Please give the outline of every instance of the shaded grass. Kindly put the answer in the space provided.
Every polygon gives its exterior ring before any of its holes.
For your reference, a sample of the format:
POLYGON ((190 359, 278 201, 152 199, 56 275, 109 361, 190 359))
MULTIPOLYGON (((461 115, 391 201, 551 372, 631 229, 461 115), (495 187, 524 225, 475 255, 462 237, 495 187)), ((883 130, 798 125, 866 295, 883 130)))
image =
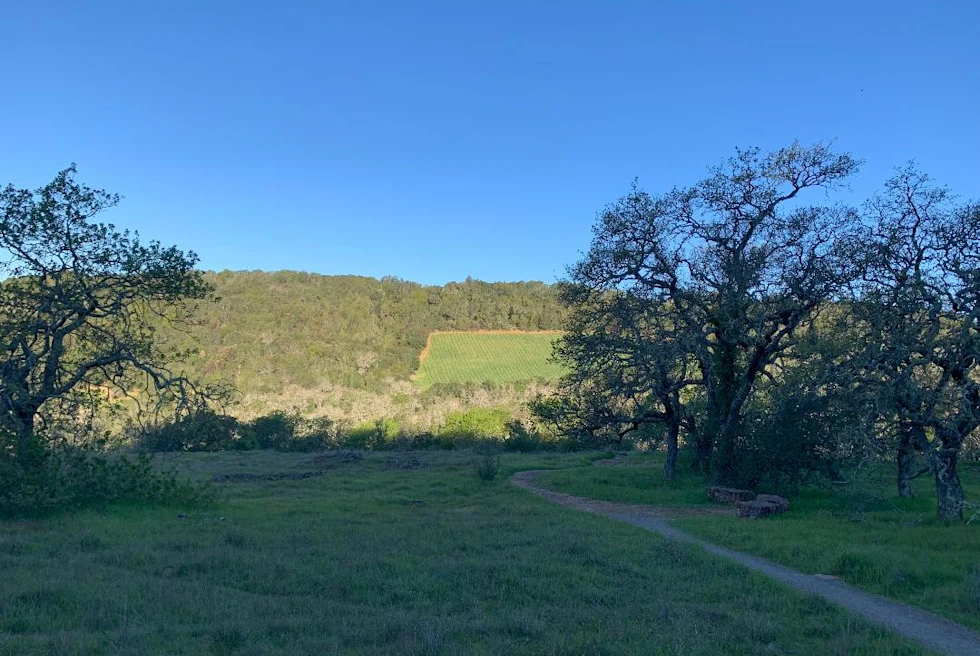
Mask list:
POLYGON ((626 462, 608 467, 590 467, 558 470, 544 475, 538 480, 544 486, 581 497, 640 504, 652 504, 660 506, 699 506, 710 505, 701 479, 687 471, 678 471, 674 481, 666 481, 662 474, 662 458, 655 456, 632 454, 626 462))
POLYGON ((479 332, 438 332, 430 335, 425 354, 414 377, 415 382, 424 388, 436 384, 477 383, 490 383, 503 384, 541 379, 554 380, 564 374, 564 368, 550 360, 552 352, 552 344, 560 333, 554 332, 526 332, 495 333, 479 332))
MULTIPOLYGON (((916 648, 817 599, 805 597, 736 566, 622 523, 556 507, 505 482, 481 482, 473 472, 477 453, 422 453, 430 467, 418 470, 385 470, 383 454, 368 454, 364 461, 339 465, 322 478, 224 485, 225 499, 206 513, 155 508, 122 507, 37 521, 0 522, 0 653, 333 654, 841 654, 920 653, 916 648)), ((180 454, 169 461, 201 478, 230 471, 283 471, 308 466, 310 455, 259 453, 238 454, 180 454)), ((504 455, 500 478, 520 469, 587 465, 593 455, 504 455)))
MULTIPOLYGON (((916 499, 901 499, 896 495, 892 469, 886 464, 866 469, 850 484, 805 487, 792 501, 790 512, 773 519, 750 521, 724 516, 694 516, 677 519, 674 524, 711 542, 780 562, 805 572, 832 574, 869 591, 907 602, 980 630, 980 525, 947 525, 935 519, 935 495, 929 478, 916 481, 916 499)), ((602 468, 586 467, 553 473, 541 479, 542 484, 557 490, 585 497, 663 506, 708 505, 704 479, 682 469, 673 483, 663 481, 659 455, 631 455, 626 466, 602 468)), ((975 465, 962 467, 961 476, 968 499, 980 498, 980 472, 975 465)))

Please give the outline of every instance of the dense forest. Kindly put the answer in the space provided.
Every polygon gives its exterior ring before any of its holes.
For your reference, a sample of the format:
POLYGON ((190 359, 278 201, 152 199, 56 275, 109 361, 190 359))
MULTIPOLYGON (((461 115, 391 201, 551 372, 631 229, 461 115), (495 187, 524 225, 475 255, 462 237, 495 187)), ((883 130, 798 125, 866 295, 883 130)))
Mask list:
POLYGON ((231 382, 242 394, 275 394, 288 387, 315 388, 327 383, 344 388, 377 392, 387 389, 392 381, 407 380, 416 367, 428 334, 435 330, 509 329, 542 330, 561 328, 564 315, 553 287, 540 282, 488 283, 469 279, 440 286, 428 286, 389 277, 328 276, 296 272, 235 272, 205 273, 205 280, 215 287, 218 301, 201 303, 190 326, 160 326, 157 338, 162 347, 189 353, 183 365, 192 377, 231 382))

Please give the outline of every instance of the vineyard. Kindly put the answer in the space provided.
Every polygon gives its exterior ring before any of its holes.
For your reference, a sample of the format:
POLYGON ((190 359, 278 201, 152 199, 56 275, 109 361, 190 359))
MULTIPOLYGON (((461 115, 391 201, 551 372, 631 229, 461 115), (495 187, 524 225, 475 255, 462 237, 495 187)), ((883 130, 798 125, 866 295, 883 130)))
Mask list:
POLYGON ((421 355, 419 368, 414 377, 415 382, 424 388, 436 384, 465 383, 509 383, 542 379, 555 380, 564 373, 563 368, 550 360, 553 341, 561 334, 554 331, 529 332, 511 331, 470 331, 466 332, 435 332, 431 334, 421 355))

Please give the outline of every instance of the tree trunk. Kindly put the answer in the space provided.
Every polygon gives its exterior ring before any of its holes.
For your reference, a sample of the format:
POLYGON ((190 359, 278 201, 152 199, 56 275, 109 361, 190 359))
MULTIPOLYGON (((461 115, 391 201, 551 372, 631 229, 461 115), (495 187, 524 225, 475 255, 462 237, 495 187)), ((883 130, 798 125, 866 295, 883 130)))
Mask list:
POLYGON ((937 496, 937 509, 939 518, 946 520, 962 520, 964 500, 963 490, 956 469, 958 450, 946 447, 940 447, 933 457, 935 481, 937 496))
POLYGON ((16 405, 8 411, 4 423, 6 424, 5 428, 11 432, 13 437, 12 448, 12 454, 21 467, 28 469, 35 467, 44 457, 44 448, 35 433, 35 419, 38 409, 32 405, 16 405))
POLYGON ((731 420, 732 406, 735 398, 737 353, 735 348, 730 345, 719 345, 715 354, 714 373, 716 390, 714 403, 710 404, 708 409, 711 414, 707 423, 711 430, 714 453, 713 471, 718 482, 725 484, 732 483, 736 478, 735 443, 736 431, 731 420))
POLYGON ((897 453, 897 485, 899 497, 911 499, 914 495, 912 484, 913 480, 923 472, 916 469, 916 446, 925 443, 924 429, 920 426, 914 425, 908 427, 900 436, 897 453))
POLYGON ((670 481, 674 479, 676 471, 676 463, 678 452, 678 443, 679 425, 677 421, 669 421, 667 425, 667 431, 666 442, 667 450, 666 459, 664 465, 664 476, 666 480, 670 481))
POLYGON ((710 472, 711 464, 711 457, 713 449, 713 442, 711 435, 702 430, 700 430, 693 435, 694 453, 691 462, 691 468, 694 472, 706 474, 710 472))
POLYGON ((727 485, 741 484, 738 468, 736 448, 737 425, 733 422, 727 422, 718 437, 716 477, 717 482, 727 485))

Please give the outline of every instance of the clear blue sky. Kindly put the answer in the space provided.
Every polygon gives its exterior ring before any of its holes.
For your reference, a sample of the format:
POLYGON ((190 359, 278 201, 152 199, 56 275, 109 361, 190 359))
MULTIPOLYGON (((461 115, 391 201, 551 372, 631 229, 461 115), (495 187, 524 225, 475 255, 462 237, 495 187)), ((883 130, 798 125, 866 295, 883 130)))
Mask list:
POLYGON ((867 161, 853 188, 863 194, 909 158, 966 197, 980 197, 980 1, 768 2, 356 2, 328 1, 60 2, 0 0, 4 78, 0 95, 0 182, 37 187, 74 160, 82 181, 124 194, 124 205, 107 219, 151 237, 198 251, 205 269, 288 269, 401 277, 433 284, 471 276, 488 280, 553 279, 587 247, 596 210, 626 192, 635 175, 650 192, 693 181, 737 145, 777 147, 793 140, 831 139, 867 161))

